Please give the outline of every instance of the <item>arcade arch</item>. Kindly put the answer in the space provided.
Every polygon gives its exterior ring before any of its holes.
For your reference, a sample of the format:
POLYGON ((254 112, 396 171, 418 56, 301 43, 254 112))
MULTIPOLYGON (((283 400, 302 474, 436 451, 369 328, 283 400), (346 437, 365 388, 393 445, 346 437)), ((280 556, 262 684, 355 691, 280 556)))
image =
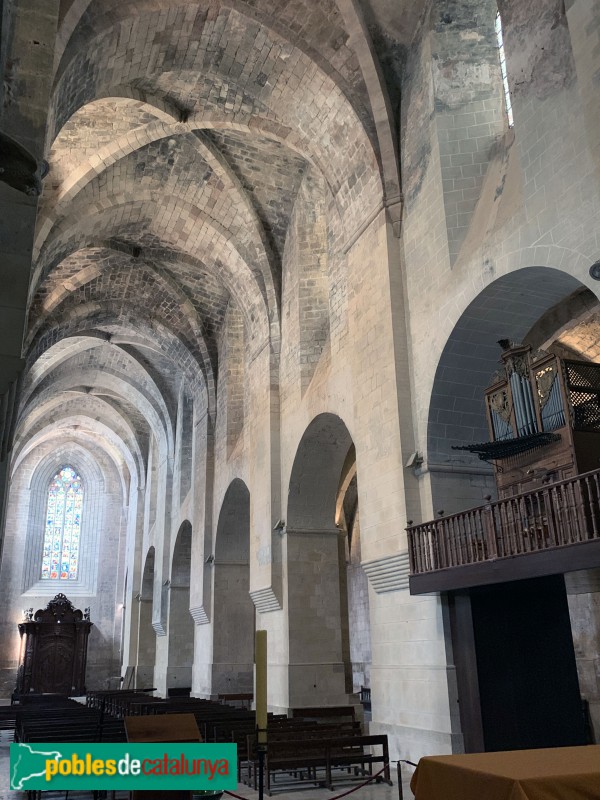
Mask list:
POLYGON ((249 594, 250 586, 250 494, 245 482, 236 478, 229 486, 225 494, 219 515, 216 534, 213 569, 214 614, 213 665, 213 693, 245 693, 253 691, 254 632, 255 627, 254 606, 249 594))
POLYGON ((191 558, 192 544, 192 527, 190 522, 186 520, 180 526, 175 542, 172 558, 169 591, 169 620, 168 635, 169 639, 167 677, 167 689, 178 688, 191 688, 194 647, 194 623, 189 611, 190 607, 191 558))
POLYGON ((360 563, 358 500, 355 450, 350 432, 340 417, 329 412, 317 416, 307 427, 298 446, 290 477, 283 561, 287 564, 287 599, 289 634, 289 703, 291 707, 323 705, 347 702, 349 694, 366 684, 370 657, 370 638, 368 632, 368 588, 360 563))
POLYGON ((156 633, 152 624, 155 563, 155 549, 152 545, 148 550, 145 558, 141 584, 141 590, 137 597, 140 607, 138 629, 138 647, 135 680, 135 688, 140 690, 146 688, 153 688, 156 654, 156 633))
MULTIPOLYGON (((442 352, 435 375, 430 399, 427 434, 426 465, 430 480, 433 512, 453 513, 483 502, 486 495, 495 491, 491 469, 469 453, 453 450, 454 446, 487 441, 488 433, 483 400, 483 393, 497 367, 500 353, 499 340, 504 338, 521 343, 547 313, 561 306, 584 287, 577 279, 567 272, 552 268, 535 266, 520 269, 503 276, 487 286, 465 309, 455 325, 442 352)), ((532 342, 536 347, 547 343, 547 337, 541 341, 532 342)))

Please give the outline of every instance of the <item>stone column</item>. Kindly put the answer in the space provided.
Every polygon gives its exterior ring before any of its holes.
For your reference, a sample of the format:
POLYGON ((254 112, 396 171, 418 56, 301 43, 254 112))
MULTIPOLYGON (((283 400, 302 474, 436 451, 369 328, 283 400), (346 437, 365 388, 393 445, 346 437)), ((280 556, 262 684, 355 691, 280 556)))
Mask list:
POLYGON ((289 706, 293 708, 348 704, 346 689, 346 666, 343 656, 340 591, 338 528, 327 530, 287 530, 285 540, 287 575, 287 597, 289 625, 289 706))

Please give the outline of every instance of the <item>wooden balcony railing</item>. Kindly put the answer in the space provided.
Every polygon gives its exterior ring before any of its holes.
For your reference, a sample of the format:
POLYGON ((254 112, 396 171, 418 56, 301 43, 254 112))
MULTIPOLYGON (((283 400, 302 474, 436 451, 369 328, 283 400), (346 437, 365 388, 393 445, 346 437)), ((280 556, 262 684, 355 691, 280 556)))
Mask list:
POLYGON ((600 469, 567 480, 547 485, 537 490, 407 528, 411 575, 415 575, 502 559, 519 555, 545 551, 600 539, 600 469))

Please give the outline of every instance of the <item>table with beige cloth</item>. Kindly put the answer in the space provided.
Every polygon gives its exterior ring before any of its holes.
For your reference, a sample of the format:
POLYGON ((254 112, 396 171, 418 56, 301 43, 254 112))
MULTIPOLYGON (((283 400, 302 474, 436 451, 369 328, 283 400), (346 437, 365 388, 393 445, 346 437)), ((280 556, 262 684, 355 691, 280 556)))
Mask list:
POLYGON ((417 800, 600 800, 600 745, 427 757, 421 759, 411 781, 411 788, 417 800))

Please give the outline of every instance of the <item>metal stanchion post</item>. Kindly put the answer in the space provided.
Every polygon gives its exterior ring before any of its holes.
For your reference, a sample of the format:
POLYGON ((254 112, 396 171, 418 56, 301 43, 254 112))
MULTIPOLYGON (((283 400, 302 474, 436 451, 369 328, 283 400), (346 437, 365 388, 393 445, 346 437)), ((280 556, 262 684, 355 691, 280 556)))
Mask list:
POLYGON ((263 745, 258 745, 258 768, 259 772, 258 779, 258 792, 259 800, 264 800, 264 771, 265 753, 265 749, 263 745))

